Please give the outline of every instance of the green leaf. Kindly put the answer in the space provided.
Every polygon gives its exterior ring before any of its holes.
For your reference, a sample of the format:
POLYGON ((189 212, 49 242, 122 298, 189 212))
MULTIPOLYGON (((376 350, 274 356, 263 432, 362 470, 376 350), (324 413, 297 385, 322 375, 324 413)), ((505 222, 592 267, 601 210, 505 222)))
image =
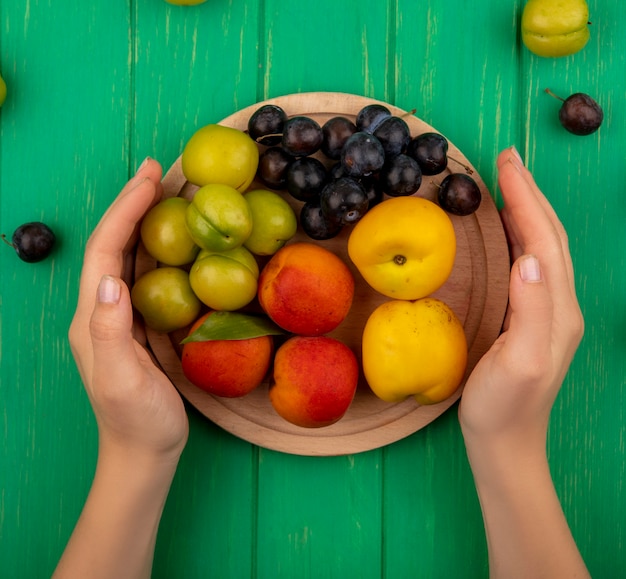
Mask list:
POLYGON ((211 314, 206 319, 194 332, 181 341, 181 344, 192 342, 215 340, 241 340, 270 335, 281 335, 286 333, 268 318, 264 316, 246 314, 235 312, 218 311, 211 314))

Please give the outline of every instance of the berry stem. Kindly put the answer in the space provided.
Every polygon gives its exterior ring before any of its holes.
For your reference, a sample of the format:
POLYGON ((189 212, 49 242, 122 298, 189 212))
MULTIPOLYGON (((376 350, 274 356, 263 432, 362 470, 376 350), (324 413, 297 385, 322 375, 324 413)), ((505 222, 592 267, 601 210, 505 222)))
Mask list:
POLYGON ((465 169, 466 173, 470 175, 473 174, 473 170, 467 165, 461 161, 455 158, 448 155, 448 159, 453 161, 461 166, 465 169))
POLYGON ((281 133, 271 133, 269 134, 265 134, 260 136, 256 138, 255 142, 260 143, 265 139, 273 137, 281 137, 284 135, 281 133))
POLYGON ((546 88, 545 91, 546 93, 555 98, 564 102, 565 99, 564 99, 561 97, 552 92, 549 88, 546 88))
POLYGON ((1 237, 2 241, 11 247, 15 249, 15 245, 9 241, 7 239, 5 234, 3 232, 0 237, 1 237))

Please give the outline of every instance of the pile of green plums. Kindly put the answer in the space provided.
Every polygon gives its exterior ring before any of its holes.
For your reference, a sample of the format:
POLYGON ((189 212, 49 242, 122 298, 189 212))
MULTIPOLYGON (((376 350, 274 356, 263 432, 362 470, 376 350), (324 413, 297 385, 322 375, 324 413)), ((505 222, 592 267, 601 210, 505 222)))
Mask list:
POLYGON ((261 189, 252 190, 243 194, 228 185, 210 184, 197 190, 191 201, 180 196, 164 199, 149 211, 142 222, 140 231, 142 242, 146 250, 158 263, 158 267, 141 276, 134 285, 131 292, 133 304, 142 315, 146 324, 157 331, 169 332, 189 325, 200 315, 203 305, 213 310, 232 311, 245 307, 256 297, 259 273, 258 257, 272 255, 297 232, 296 216, 288 203, 276 193, 261 189))

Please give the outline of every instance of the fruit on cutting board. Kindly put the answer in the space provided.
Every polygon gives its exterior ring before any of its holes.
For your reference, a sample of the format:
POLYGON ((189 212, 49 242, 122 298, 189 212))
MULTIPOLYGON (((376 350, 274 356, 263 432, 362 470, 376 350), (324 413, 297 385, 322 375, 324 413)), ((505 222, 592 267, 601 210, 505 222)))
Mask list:
POLYGON ((131 298, 133 305, 142 316, 146 325, 154 330, 162 332, 171 332, 189 325, 199 316, 202 304, 191 288, 187 272, 179 268, 168 266, 151 270, 144 274, 136 281, 131 290, 131 298))
POLYGON ((289 154, 295 157, 299 157, 311 155, 319 150, 323 141, 323 134, 322 129, 314 119, 304 116, 296 116, 286 120, 283 126, 281 145, 284 150, 289 154))
POLYGON ((559 121, 564 128, 571 133, 580 136, 585 136, 596 132, 603 122, 604 114, 602 109, 598 103, 591 97, 584 93, 575 93, 564 99, 554 93, 548 88, 544 91, 562 102, 559 112, 559 121))
POLYGON ((318 336, 332 331, 344 320, 350 310, 354 293, 354 279, 348 267, 338 256, 321 246, 306 242, 299 242, 286 245, 275 253, 261 271, 258 287, 258 300, 262 308, 277 325, 289 332, 307 336, 318 336))
POLYGON ((418 162, 413 158, 406 154, 402 153, 395 156, 386 163, 379 175, 382 190, 388 195, 394 197, 411 195, 418 191, 422 181, 422 173, 418 162))
POLYGON ((581 50, 588 42, 590 35, 588 23, 589 17, 588 5, 585 0, 528 0, 523 10, 521 24, 523 42, 530 51, 542 57, 559 57, 573 54, 581 50))
POLYGON ((341 225, 351 225, 360 220, 367 211, 369 206, 369 201, 367 193, 362 185, 356 180, 346 177, 341 177, 330 182, 324 187, 319 196, 319 201, 322 212, 326 220, 330 223, 335 223, 341 225))
POLYGON ((412 395, 421 404, 431 404, 443 401, 455 392, 463 379, 467 363, 467 344, 463 326, 451 308, 442 301, 432 298, 424 298, 416 301, 394 300, 383 303, 369 317, 364 328, 362 340, 362 359, 364 375, 372 391, 381 399, 388 402, 399 402, 412 395))
MULTIPOLYGON (((469 176, 474 170, 462 161, 447 155, 448 142, 442 135, 432 132, 412 137, 405 115, 395 117, 385 105, 374 103, 359 110, 354 122, 343 116, 332 116, 321 127, 315 119, 302 115, 291 117, 279 106, 267 104, 256 109, 248 119, 248 131, 255 141, 265 147, 259 158, 257 177, 267 187, 286 190, 293 198, 304 203, 299 212, 299 221, 304 233, 314 240, 328 240, 337 235, 344 227, 353 226, 368 211, 385 197, 411 196, 419 190, 423 182, 422 175, 437 175, 447 167, 449 159, 461 166, 469 176)), ((475 210, 476 206, 457 209, 457 205, 449 204, 451 214, 466 215, 475 210)))
POLYGON ((290 155, 279 146, 273 146, 268 148, 260 154, 257 175, 260 181, 267 186, 273 189, 284 189, 287 184, 287 173, 295 158, 290 155))
POLYGON ((377 103, 364 106, 357 114, 356 119, 356 125, 357 131, 361 131, 369 133, 373 133, 385 120, 392 116, 390 110, 382 104, 377 103))
POLYGON ((398 155, 404 153, 411 139, 410 129, 406 122, 403 118, 396 116, 391 116, 383 121, 374 131, 373 135, 378 139, 382 146, 385 153, 386 160, 389 160, 398 155))
POLYGON ((14 231, 10 243, 6 238, 5 234, 1 235, 2 240, 10 246, 12 246, 20 259, 25 262, 32 263, 41 261, 50 255, 55 244, 56 240, 56 236, 49 226, 41 222, 29 222, 21 225, 14 231))
POLYGON ((284 125, 288 118, 285 112, 281 107, 271 104, 267 104, 258 108, 249 118, 247 127, 249 136, 256 142, 266 146, 273 146, 277 145, 281 142, 284 125))
POLYGON ((337 236, 341 232, 343 225, 339 222, 335 222, 328 219, 324 214, 319 200, 305 202, 300 211, 300 224, 304 233, 310 238, 316 240, 327 240, 337 236))
POLYGON ((341 162, 343 170, 347 176, 359 178, 373 175, 383 168, 385 161, 385 152, 383 147, 379 140, 372 134, 363 131, 355 133, 348 138, 341 152, 341 162))
POLYGON ((387 297, 406 300, 415 300, 431 294, 443 285, 452 271, 456 253, 456 238, 453 225, 446 212, 436 204, 424 198, 408 196, 389 199, 373 207, 354 227, 348 239, 348 255, 368 284, 374 289, 387 297))
POLYGON ((181 197, 172 197, 161 201, 146 214, 142 221, 140 231, 142 241, 149 254, 155 259, 165 265, 180 266, 193 262, 200 249, 189 234, 186 224, 186 212, 191 202, 181 197))
POLYGON ((285 185, 288 192, 294 199, 305 202, 318 199, 321 191, 328 180, 328 173, 326 168, 320 160, 314 157, 301 157, 292 161, 286 171, 285 180, 285 185))
POLYGON ((259 160, 259 151, 255 142, 244 132, 233 128, 215 124, 209 124, 199 129, 193 134, 184 147, 181 158, 181 163, 183 172, 188 181, 200 187, 213 183, 228 185, 236 189, 240 192, 244 192, 250 185, 256 173, 259 160))
POLYGON ((436 175, 441 173, 447 168, 448 162, 447 154, 449 145, 447 139, 441 134, 434 132, 425 132, 413 138, 407 147, 407 154, 418 162, 423 175, 436 175))
MULTIPOLYGON (((171 242, 181 253, 194 252, 193 260, 175 264, 188 267, 168 267, 167 258, 154 257, 167 266, 155 269, 151 287, 142 288, 142 277, 133 289, 133 302, 151 327, 165 332, 190 326, 198 317, 203 303, 216 318, 224 314, 235 315, 254 300, 273 323, 292 336, 273 355, 270 336, 263 335, 266 348, 252 355, 259 364, 254 366, 238 348, 253 345, 261 338, 199 335, 183 343, 183 371, 190 382, 217 396, 241 397, 261 383, 274 359, 269 397, 277 413, 290 423, 309 428, 331 425, 344 415, 355 396, 360 368, 353 351, 335 338, 327 336, 346 319, 354 298, 355 283, 351 270, 341 258, 318 244, 291 241, 298 226, 292 203, 275 192, 250 186, 256 165, 246 186, 241 178, 207 182, 185 191, 185 196, 160 203, 147 215, 142 225, 146 238, 167 247, 161 228, 170 227, 172 235, 187 231, 187 241, 171 242), (164 277, 170 269, 186 278, 186 288, 197 306, 193 319, 176 294, 187 296, 182 278, 173 283, 164 277)), ((410 139, 403 122, 379 109, 369 109, 367 129, 344 123, 331 155, 340 159, 332 169, 307 155, 320 150, 318 126, 301 117, 292 122, 269 108, 254 119, 255 141, 241 131, 230 129, 253 144, 256 152, 261 141, 266 150, 282 152, 267 167, 266 180, 276 184, 305 175, 295 194, 288 186, 286 192, 305 205, 300 216, 304 232, 323 240, 338 234, 343 225, 352 228, 347 248, 350 259, 370 286, 409 310, 403 316, 394 312, 375 327, 377 309, 367 323, 375 329, 363 334, 363 365, 369 364, 366 377, 377 397, 394 402, 412 395, 422 404, 435 403, 451 395, 461 382, 468 354, 462 325, 446 305, 433 298, 421 299, 442 287, 452 271, 456 253, 456 240, 452 220, 438 204, 411 194, 421 185, 415 177, 409 190, 402 181, 388 177, 386 189, 379 187, 380 167, 394 167, 389 160, 407 159, 421 181, 420 163, 408 154, 410 139), (413 350, 406 347, 417 334, 424 335, 420 360, 434 363, 416 373, 413 350), (316 163, 322 166, 319 191, 310 199, 303 193, 314 171, 303 171, 316 163), (339 187, 349 172, 356 189, 339 187), (393 369, 384 359, 393 358, 397 363, 393 369), (381 352, 395 344, 397 352, 381 352), (280 136, 276 127, 282 122, 284 131, 280 136), (392 198, 381 203, 384 192, 392 198), (437 318, 430 310, 446 314, 437 318), (427 312, 419 309, 429 303, 427 312)), ((182 162, 203 158, 207 151, 222 154, 229 146, 217 135, 225 127, 210 125, 201 140, 187 144, 182 162)), ((192 184, 193 161, 184 174, 192 184)), ((227 144, 237 140, 233 133, 224 133, 227 144)), ((215 167, 228 170, 229 162, 223 160, 215 167)), ((398 164, 397 172, 405 173, 406 164, 398 164)), ((442 154, 447 165, 447 140, 442 154)), ((247 147, 238 141, 239 154, 247 147)))
MULTIPOLYGON (((181 362, 183 373, 191 383, 205 391, 217 396, 232 398, 244 396, 261 384, 268 372, 272 360, 273 342, 271 336, 261 336, 253 338, 236 340, 213 340, 186 342, 183 347, 181 362)), ((192 326, 189 334, 195 331, 213 312, 208 312, 199 318, 192 326)))
POLYGON ((220 184, 209 184, 197 190, 186 212, 186 222, 188 230, 194 242, 203 249, 214 251, 224 251, 241 246, 248 238, 252 231, 252 215, 248 204, 243 195, 231 186, 220 184))
POLYGON ((464 173, 451 173, 445 177, 439 186, 438 190, 437 199, 440 206, 449 213, 460 216, 466 216, 475 212, 479 207, 481 203, 482 197, 479 186, 472 177, 464 173))
POLYGON ((331 118, 322 126, 323 140, 321 147, 322 152, 330 159, 339 160, 341 156, 341 151, 348 138, 357 131, 356 125, 350 120, 343 116, 336 116, 331 118))
POLYGON ((269 393, 271 404, 278 414, 286 420, 301 427, 313 428, 328 426, 342 418, 348 409, 355 395, 359 376, 359 369, 357 359, 351 349, 339 340, 324 336, 313 337, 295 336, 290 338, 276 351, 269 393))
POLYGON ((259 271, 257 263, 253 255, 244 246, 222 252, 217 252, 202 250, 193 264, 189 273, 189 281, 194 292, 204 304, 215 310, 233 311, 242 308, 251 302, 256 296, 259 271))
POLYGON ((252 221, 252 230, 250 235, 244 243, 245 247, 254 254, 261 256, 272 255, 296 234, 298 223, 295 213, 285 199, 276 193, 262 189, 255 189, 244 194, 251 213, 252 221))

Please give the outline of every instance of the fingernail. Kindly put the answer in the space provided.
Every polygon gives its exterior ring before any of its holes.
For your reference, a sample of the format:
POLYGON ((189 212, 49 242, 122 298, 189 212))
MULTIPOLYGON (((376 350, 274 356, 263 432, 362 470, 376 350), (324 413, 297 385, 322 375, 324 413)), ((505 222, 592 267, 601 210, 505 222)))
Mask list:
POLYGON ((139 172, 147 165, 151 158, 149 156, 145 158, 138 168, 136 172, 137 173, 139 172))
POLYGON ((516 157, 509 157, 505 162, 511 164, 520 175, 523 175, 523 166, 518 160, 516 157))
POLYGON ((101 279, 98 287, 97 298, 100 303, 116 304, 120 302, 121 290, 120 285, 116 279, 108 275, 104 275, 101 279))
POLYGON ((541 269, 538 259, 533 255, 528 255, 521 258, 519 265, 520 276, 523 281, 528 282, 538 282, 542 280, 541 269))
POLYGON ((520 165, 524 166, 524 162, 519 152, 515 146, 513 144, 510 149, 513 154, 514 154, 516 159, 519 161, 520 165))

